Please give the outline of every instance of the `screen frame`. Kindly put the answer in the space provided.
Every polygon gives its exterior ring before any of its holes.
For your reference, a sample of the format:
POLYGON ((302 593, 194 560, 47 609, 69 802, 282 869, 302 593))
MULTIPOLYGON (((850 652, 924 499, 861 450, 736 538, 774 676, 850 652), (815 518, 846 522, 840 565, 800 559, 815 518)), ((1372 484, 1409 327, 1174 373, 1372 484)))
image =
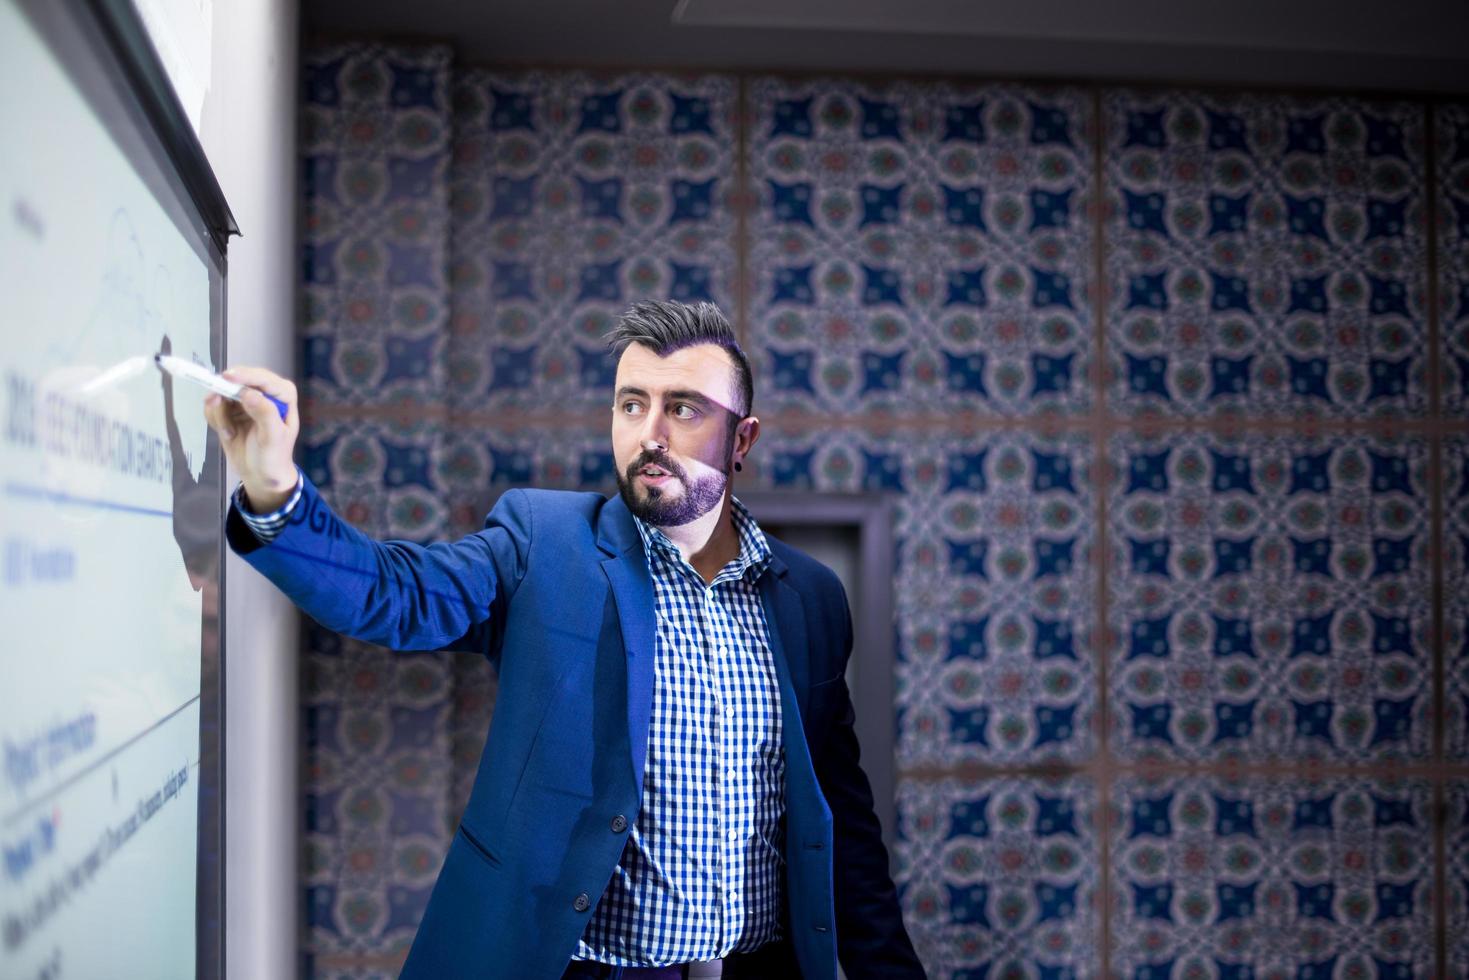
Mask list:
MULTIPOLYGON (((227 364, 226 253, 229 236, 241 234, 205 153, 131 0, 15 0, 18 10, 31 22, 151 193, 205 265, 209 279, 210 345, 219 369, 227 364)), ((204 578, 200 589, 212 590, 216 612, 212 629, 206 626, 201 649, 199 805, 196 875, 196 938, 195 975, 198 980, 218 980, 224 976, 225 806, 225 617, 224 460, 213 429, 207 431, 206 463, 200 481, 214 487, 214 568, 204 578)))

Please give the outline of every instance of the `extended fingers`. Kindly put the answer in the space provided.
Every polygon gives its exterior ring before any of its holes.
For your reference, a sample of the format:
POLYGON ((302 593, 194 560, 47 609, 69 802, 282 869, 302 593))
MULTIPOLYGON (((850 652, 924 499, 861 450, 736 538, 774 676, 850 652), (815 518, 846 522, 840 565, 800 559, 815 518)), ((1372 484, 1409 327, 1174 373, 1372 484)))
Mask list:
POLYGON ((221 373, 227 378, 264 392, 285 402, 289 405, 296 405, 297 389, 293 382, 265 368, 242 366, 228 369, 221 373))

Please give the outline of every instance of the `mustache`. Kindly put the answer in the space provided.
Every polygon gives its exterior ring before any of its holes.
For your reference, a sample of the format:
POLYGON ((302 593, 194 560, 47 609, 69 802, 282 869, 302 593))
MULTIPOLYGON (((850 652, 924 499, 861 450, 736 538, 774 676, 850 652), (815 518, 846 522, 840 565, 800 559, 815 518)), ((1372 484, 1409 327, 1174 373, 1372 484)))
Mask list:
POLYGON ((647 466, 655 466, 670 474, 681 481, 687 482, 684 470, 664 453, 651 453, 644 451, 629 465, 626 472, 629 480, 633 479, 641 469, 647 466))

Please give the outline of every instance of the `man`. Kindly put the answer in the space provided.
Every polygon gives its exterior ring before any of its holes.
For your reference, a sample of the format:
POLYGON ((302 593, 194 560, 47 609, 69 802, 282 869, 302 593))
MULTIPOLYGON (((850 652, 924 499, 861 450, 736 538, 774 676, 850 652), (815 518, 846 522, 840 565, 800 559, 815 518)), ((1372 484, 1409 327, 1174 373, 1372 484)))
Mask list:
POLYGON ((432 546, 372 541, 336 517, 290 459, 298 424, 295 386, 266 370, 238 367, 228 375, 289 403, 285 422, 257 391, 246 391, 242 407, 210 397, 205 413, 241 478, 226 527, 231 546, 324 626, 393 649, 469 649, 488 655, 500 671, 499 697, 475 784, 403 971, 411 978, 704 977, 835 977, 838 959, 849 978, 923 976, 900 915, 868 783, 861 770, 844 673, 853 637, 841 582, 824 565, 763 534, 730 486, 759 437, 749 362, 717 307, 638 303, 622 317, 608 341, 618 356, 611 428, 619 496, 536 490, 507 492, 473 536, 432 546))

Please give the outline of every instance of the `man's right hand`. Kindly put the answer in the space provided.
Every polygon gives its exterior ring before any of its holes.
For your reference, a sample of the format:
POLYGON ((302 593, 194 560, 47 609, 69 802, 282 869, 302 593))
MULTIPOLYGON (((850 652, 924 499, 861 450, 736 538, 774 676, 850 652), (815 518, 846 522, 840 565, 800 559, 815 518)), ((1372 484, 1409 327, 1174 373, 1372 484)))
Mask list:
POLYGON ((296 486, 297 472, 292 456, 300 425, 296 386, 292 382, 266 369, 254 367, 234 367, 220 373, 226 378, 246 386, 239 403, 211 393, 204 403, 205 420, 216 433, 226 456, 242 481, 251 512, 262 514, 271 513, 286 503, 296 486), (262 391, 288 405, 286 419, 282 421, 276 407, 262 395, 262 391))

